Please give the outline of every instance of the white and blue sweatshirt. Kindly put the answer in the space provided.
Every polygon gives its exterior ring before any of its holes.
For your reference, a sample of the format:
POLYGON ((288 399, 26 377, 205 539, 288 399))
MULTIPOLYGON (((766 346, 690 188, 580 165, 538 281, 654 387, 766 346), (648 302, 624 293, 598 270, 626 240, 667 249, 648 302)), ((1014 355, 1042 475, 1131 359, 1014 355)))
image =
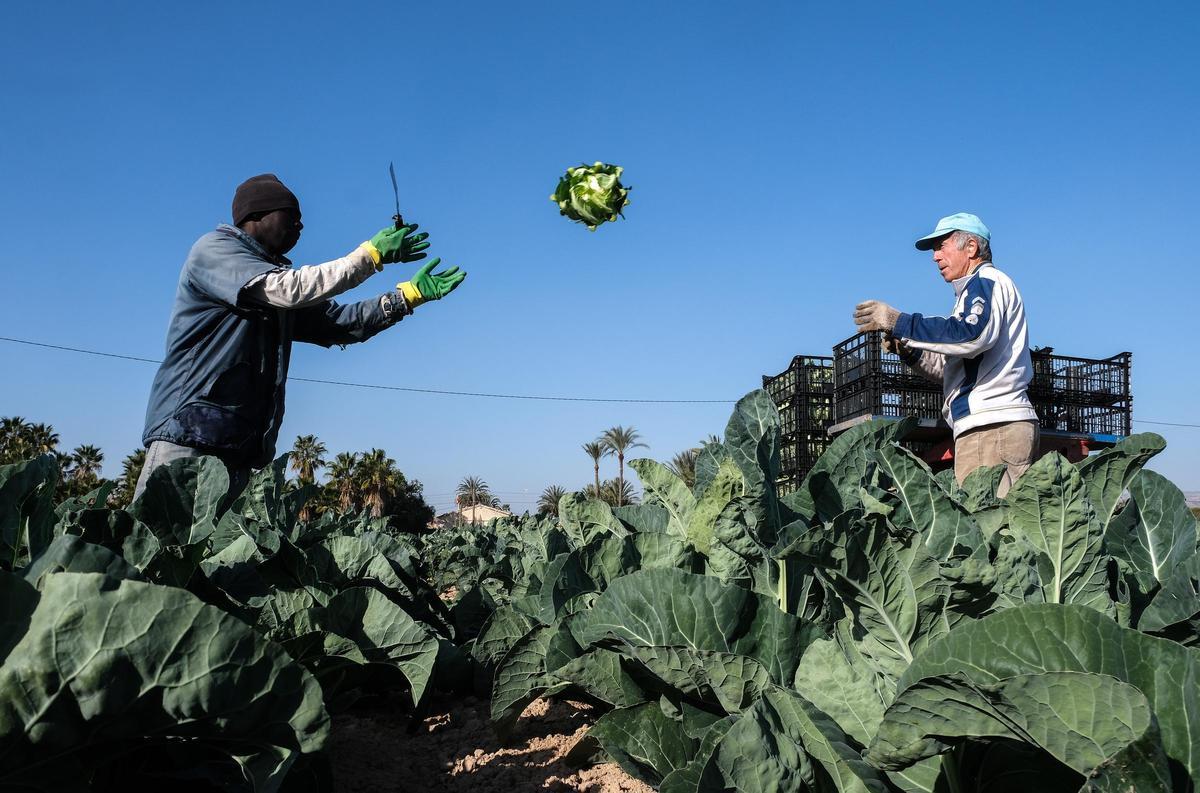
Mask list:
POLYGON ((1023 302, 1011 278, 986 261, 973 273, 953 281, 956 299, 952 315, 948 317, 926 317, 918 313, 901 313, 892 334, 915 352, 906 359, 907 363, 935 380, 940 374, 943 387, 943 415, 956 437, 967 430, 994 424, 1038 419, 1027 393, 1033 374, 1023 302))

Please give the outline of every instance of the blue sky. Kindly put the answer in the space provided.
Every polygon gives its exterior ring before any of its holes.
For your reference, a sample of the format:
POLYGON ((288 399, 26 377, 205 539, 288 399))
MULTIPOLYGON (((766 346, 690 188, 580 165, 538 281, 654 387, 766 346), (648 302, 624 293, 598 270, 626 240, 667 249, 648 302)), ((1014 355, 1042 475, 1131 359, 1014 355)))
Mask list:
MULTIPOLYGON (((928 257, 911 246, 943 214, 974 211, 992 228, 996 263, 1014 277, 1026 300, 1032 343, 1087 357, 1134 352, 1135 418, 1195 423, 1197 250, 1200 11, 1191 3, 1071 3, 617 3, 208 3, 22 4, 7 11, 0 40, 0 265, 5 287, 0 336, 159 358, 179 267, 193 240, 227 218, 233 188, 252 173, 275 172, 300 196, 307 228, 292 258, 308 264, 341 256, 388 222, 393 211, 387 163, 395 159, 405 215, 431 233, 434 253, 470 272, 462 289, 365 344, 343 350, 297 346, 291 371, 297 376, 423 388, 589 397, 735 400, 798 353, 821 354, 853 333, 852 305, 865 298, 881 298, 904 310, 944 314, 953 298, 928 257), (565 166, 596 159, 622 164, 633 190, 626 219, 591 232, 560 217, 548 197, 565 166)), ((634 425, 660 460, 723 428, 731 405, 652 405, 533 402, 410 394, 292 383, 283 438, 314 432, 334 451, 382 447, 443 508, 461 477, 479 475, 519 510, 551 482, 578 488, 592 475, 580 445, 613 424, 634 425)), ((109 475, 138 443, 154 366, 0 343, 0 413, 54 424, 67 448, 91 442, 106 450, 109 475)), ((1200 430, 1135 424, 1169 439, 1155 467, 1188 490, 1200 490, 1200 430)), ((406 279, 412 267, 393 266, 347 296, 362 300, 406 279)))

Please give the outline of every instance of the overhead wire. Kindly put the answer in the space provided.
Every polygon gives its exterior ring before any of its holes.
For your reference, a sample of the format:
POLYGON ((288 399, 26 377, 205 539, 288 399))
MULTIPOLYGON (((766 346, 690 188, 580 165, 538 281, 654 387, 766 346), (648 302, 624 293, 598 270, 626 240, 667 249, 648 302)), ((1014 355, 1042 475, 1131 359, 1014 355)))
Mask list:
MULTIPOLYGON (((594 403, 681 404, 733 404, 738 400, 726 399, 659 399, 578 397, 508 394, 397 386, 289 376, 290 381, 368 389, 416 393, 500 399, 594 403)), ((122 360, 159 364, 161 360, 137 356, 93 350, 11 337, 0 336, 0 341, 43 348, 122 360)), ((1192 423, 1133 418, 1133 422, 1141 424, 1187 428, 1200 428, 1200 423, 1192 423)))
MULTIPOLYGON (((664 399, 577 397, 459 391, 455 390, 393 386, 389 385, 289 376, 289 381, 357 388, 442 395, 501 399, 592 403, 684 404, 734 404, 737 400, 727 399, 664 399)), ((17 338, 0 336, 0 341, 103 357, 159 364, 161 360, 52 344, 17 338)))

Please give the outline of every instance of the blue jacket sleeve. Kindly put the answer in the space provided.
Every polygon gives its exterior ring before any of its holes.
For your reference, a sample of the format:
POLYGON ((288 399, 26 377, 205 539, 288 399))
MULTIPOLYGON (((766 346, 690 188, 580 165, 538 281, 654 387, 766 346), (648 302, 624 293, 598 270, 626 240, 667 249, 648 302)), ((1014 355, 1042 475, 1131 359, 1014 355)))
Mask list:
POLYGON ((294 321, 293 340, 322 346, 343 345, 365 341, 394 323, 387 315, 382 307, 380 296, 342 306, 331 299, 316 305, 293 311, 294 321))
POLYGON ((994 346, 999 337, 1002 321, 993 292, 995 281, 979 276, 972 279, 967 286, 961 316, 941 317, 927 317, 917 313, 900 315, 893 330, 894 335, 905 340, 914 348, 959 357, 972 357, 994 346))

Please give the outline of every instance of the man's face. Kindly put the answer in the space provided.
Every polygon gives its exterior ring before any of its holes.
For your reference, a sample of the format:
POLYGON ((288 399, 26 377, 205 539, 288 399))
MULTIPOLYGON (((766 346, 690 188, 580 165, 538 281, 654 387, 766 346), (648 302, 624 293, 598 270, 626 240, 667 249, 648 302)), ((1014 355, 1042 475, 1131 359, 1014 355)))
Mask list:
POLYGON ((937 241, 932 249, 933 259, 937 265, 945 281, 949 283, 968 274, 971 266, 971 259, 976 253, 976 244, 974 240, 970 240, 962 249, 958 249, 953 232, 937 241))
POLYGON ((299 240, 303 226, 301 215, 298 211, 290 209, 279 209, 264 215, 257 223, 253 235, 268 251, 276 255, 284 255, 290 251, 299 240))

